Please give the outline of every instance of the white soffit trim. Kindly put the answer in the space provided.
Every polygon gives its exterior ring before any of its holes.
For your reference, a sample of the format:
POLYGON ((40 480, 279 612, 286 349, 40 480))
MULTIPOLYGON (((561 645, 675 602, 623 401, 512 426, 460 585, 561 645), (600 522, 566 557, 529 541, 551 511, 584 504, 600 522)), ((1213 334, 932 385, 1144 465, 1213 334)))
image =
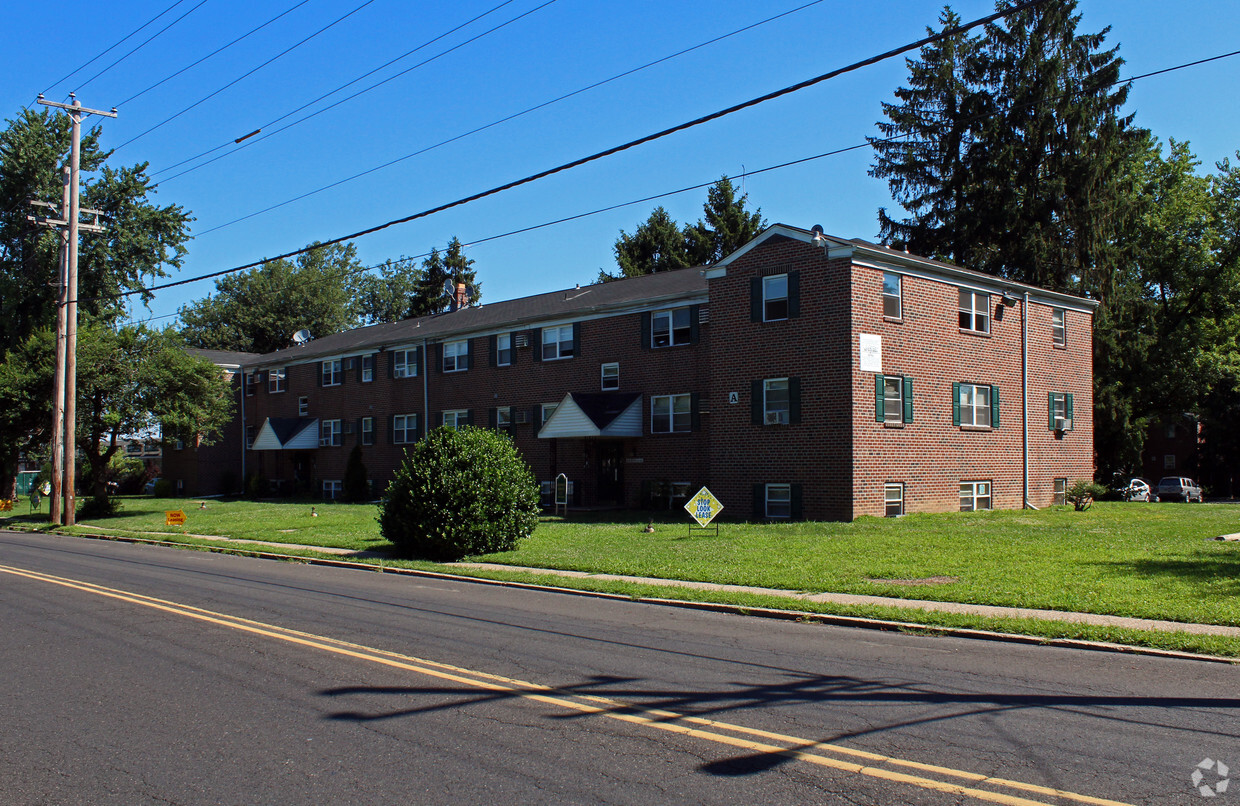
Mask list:
POLYGON ((1002 278, 986 276, 960 270, 956 271, 936 265, 928 266, 922 264, 912 265, 879 259, 867 259, 854 257, 854 265, 946 284, 968 290, 1000 296, 1006 290, 1022 296, 1028 291, 1032 303, 1062 308, 1076 312, 1092 314, 1099 305, 1096 301, 1019 284, 1005 282, 1002 278))
MULTIPOLYGON (((780 236, 800 241, 807 244, 815 245, 813 233, 808 231, 782 224, 773 224, 750 241, 709 268, 705 270, 705 276, 710 279, 726 276, 726 270, 729 265, 772 237, 780 236)), ((830 250, 849 244, 833 237, 824 235, 825 242, 830 250)))

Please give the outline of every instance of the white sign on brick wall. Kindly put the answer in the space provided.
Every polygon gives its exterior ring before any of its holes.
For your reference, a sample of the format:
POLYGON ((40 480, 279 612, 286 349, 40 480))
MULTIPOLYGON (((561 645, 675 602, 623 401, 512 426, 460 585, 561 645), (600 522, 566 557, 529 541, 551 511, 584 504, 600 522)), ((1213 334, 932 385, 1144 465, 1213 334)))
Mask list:
POLYGON ((860 372, 882 373, 882 336, 873 334, 859 334, 859 352, 860 372))

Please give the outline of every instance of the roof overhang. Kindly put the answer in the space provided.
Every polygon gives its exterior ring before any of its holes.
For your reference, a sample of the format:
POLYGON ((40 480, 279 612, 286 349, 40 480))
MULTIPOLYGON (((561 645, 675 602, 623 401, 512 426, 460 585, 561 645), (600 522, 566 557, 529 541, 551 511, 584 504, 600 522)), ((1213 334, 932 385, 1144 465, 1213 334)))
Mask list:
POLYGON ((319 420, 315 418, 267 418, 259 430, 251 447, 252 450, 304 450, 319 448, 319 420))
POLYGON ((539 439, 582 437, 611 438, 642 437, 643 431, 641 402, 642 396, 641 392, 626 393, 568 393, 538 433, 539 439))

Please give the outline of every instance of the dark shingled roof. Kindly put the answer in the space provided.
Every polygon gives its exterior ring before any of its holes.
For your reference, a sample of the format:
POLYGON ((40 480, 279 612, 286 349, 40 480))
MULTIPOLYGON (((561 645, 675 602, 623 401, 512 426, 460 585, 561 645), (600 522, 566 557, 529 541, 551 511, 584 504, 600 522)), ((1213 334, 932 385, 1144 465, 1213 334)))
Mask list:
POLYGON ((643 395, 639 392, 625 393, 611 392, 583 393, 575 392, 570 395, 581 411, 601 430, 607 428, 617 417, 624 413, 634 401, 643 395))
POLYGON ((258 358, 259 354, 244 352, 189 348, 185 351, 193 356, 205 359, 219 366, 239 366, 249 363, 258 358))
POLYGON ((287 444, 289 440, 297 435, 306 428, 316 423, 318 420, 303 418, 273 418, 267 418, 267 422, 282 445, 287 444))
POLYGON ((410 344, 425 339, 434 342, 457 335, 530 328, 541 322, 615 311, 642 304, 700 297, 705 301, 708 280, 695 268, 659 273, 466 308, 453 312, 360 328, 316 339, 306 344, 246 359, 246 366, 276 365, 282 362, 303 362, 322 356, 329 356, 388 345, 410 344))

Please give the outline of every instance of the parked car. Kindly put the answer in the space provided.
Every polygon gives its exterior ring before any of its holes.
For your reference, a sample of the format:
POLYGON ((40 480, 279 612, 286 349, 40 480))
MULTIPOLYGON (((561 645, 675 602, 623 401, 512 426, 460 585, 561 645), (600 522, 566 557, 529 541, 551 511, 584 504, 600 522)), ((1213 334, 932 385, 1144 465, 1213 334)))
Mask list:
POLYGON ((1146 480, 1142 478, 1132 478, 1126 487, 1121 488, 1119 492, 1123 500, 1128 501, 1133 501, 1148 502, 1152 500, 1151 487, 1150 483, 1146 480))
POLYGON ((1199 503, 1203 501, 1202 489, 1192 479, 1185 477, 1164 477, 1159 482, 1155 491, 1157 501, 1182 501, 1186 503, 1194 501, 1199 503))

